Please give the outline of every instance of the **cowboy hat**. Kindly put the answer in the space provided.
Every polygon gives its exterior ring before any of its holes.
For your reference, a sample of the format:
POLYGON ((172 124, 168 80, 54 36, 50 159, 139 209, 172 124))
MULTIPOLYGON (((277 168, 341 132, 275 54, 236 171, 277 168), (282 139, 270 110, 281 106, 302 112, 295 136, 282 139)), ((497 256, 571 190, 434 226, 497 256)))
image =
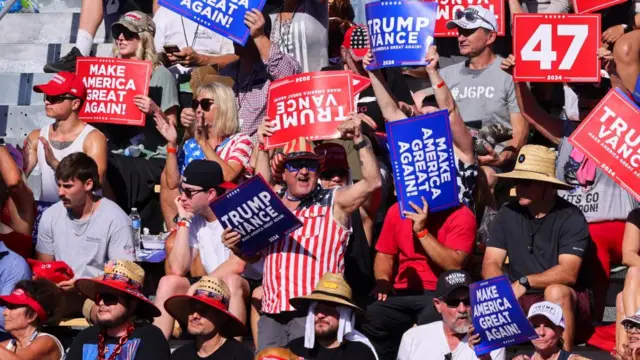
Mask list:
POLYGON ((545 182, 553 184, 559 189, 566 190, 573 189, 572 186, 556 178, 556 153, 552 149, 539 145, 524 145, 521 149, 518 155, 515 167, 513 171, 501 174, 496 174, 496 177, 505 178, 529 180, 545 182))
POLYGON ((143 317, 151 319, 161 315, 160 311, 142 292, 142 288, 144 281, 145 273, 143 269, 133 261, 125 260, 111 260, 104 267, 105 274, 102 280, 88 278, 84 279, 80 279, 75 282, 75 286, 76 290, 89 299, 95 301, 98 293, 105 293, 119 294, 132 297, 140 300, 135 311, 143 317))
POLYGON ((191 73, 190 86, 191 90, 195 93, 201 87, 213 83, 220 83, 229 87, 233 87, 234 81, 231 77, 225 76, 220 76, 217 70, 212 66, 205 66, 194 69, 191 73))
POLYGON ((287 161, 298 159, 307 159, 323 161, 325 157, 314 152, 314 148, 310 141, 303 137, 299 137, 285 144, 282 153, 276 153, 271 161, 271 168, 273 176, 277 181, 282 181, 282 175, 287 161))
POLYGON ((303 310, 307 309, 311 302, 315 301, 326 302, 349 307, 359 315, 363 315, 364 311, 353 302, 352 295, 352 290, 341 274, 327 272, 323 275, 310 295, 290 299, 290 304, 298 310, 303 310))
POLYGON ((189 315, 193 313, 195 304, 204 304, 224 315, 228 319, 221 327, 220 332, 226 337, 233 337, 243 335, 246 331, 245 325, 235 316, 229 312, 230 292, 228 286, 220 279, 208 276, 203 276, 196 284, 194 295, 179 295, 171 297, 165 301, 164 306, 167 312, 181 324, 187 324, 189 315))

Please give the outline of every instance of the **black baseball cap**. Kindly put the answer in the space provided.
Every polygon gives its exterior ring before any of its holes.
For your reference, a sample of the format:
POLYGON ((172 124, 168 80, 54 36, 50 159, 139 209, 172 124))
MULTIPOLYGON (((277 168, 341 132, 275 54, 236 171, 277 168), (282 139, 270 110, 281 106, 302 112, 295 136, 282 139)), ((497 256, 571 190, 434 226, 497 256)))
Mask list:
POLYGON ((445 299, 449 297, 452 292, 460 288, 464 288, 468 289, 472 281, 471 276, 467 272, 460 270, 450 270, 444 272, 439 275, 438 281, 436 285, 435 295, 437 298, 441 298, 445 299))
POLYGON ((187 166, 182 177, 182 182, 191 185, 201 187, 206 190, 211 189, 215 189, 218 194, 223 194, 225 190, 235 188, 235 184, 225 182, 221 166, 216 161, 202 160, 192 160, 187 166))

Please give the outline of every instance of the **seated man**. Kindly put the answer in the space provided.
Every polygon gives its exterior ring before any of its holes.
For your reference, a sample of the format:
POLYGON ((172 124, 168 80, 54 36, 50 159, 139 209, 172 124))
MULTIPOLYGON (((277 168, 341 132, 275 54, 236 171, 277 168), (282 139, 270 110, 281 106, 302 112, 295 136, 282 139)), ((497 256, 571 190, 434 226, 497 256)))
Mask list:
POLYGON ((42 261, 60 260, 68 264, 76 275, 75 279, 58 283, 61 288, 68 291, 67 295, 76 301, 70 299, 65 307, 64 316, 75 315, 81 308, 84 300, 75 296, 74 285, 77 278, 94 278, 102 275, 104 265, 111 259, 135 260, 135 256, 129 217, 112 201, 94 194, 100 189, 97 164, 85 153, 79 152, 67 156, 57 165, 56 172, 60 201, 44 211, 39 224, 38 239, 36 246, 36 259, 42 261))
POLYGON ((33 256, 33 246, 32 235, 35 218, 36 207, 33 193, 24 181, 22 172, 14 157, 22 159, 20 152, 11 145, 0 146, 0 210, 6 210, 8 216, 5 224, 0 221, 0 240, 9 248, 25 258, 29 258, 33 256))
POLYGON ((67 155, 78 152, 83 152, 90 156, 97 163, 100 183, 104 185, 107 165, 107 141, 104 135, 94 127, 79 119, 79 113, 85 101, 87 92, 81 78, 71 73, 61 72, 53 77, 47 84, 34 86, 33 91, 44 94, 45 111, 48 118, 54 119, 54 123, 32 131, 24 142, 24 147, 27 152, 25 171, 27 178, 37 166, 41 174, 41 192, 39 200, 52 203, 58 201, 58 184, 54 175, 59 162, 67 155))
POLYGON ((579 208, 558 196, 557 189, 567 189, 571 187, 555 177, 556 153, 552 150, 540 145, 525 145, 519 153, 514 171, 498 175, 516 180, 516 192, 518 199, 504 205, 498 213, 490 229, 488 242, 482 265, 482 276, 486 279, 501 275, 506 258, 511 259, 508 273, 514 292, 525 312, 535 303, 545 300, 560 304, 567 324, 563 336, 565 350, 572 351, 579 330, 588 330, 592 312, 589 285, 585 277, 587 268, 582 267, 582 260, 590 253, 591 241, 586 220, 579 208))
MULTIPOLYGON (((415 326, 403 334, 397 359, 402 360, 435 359, 443 359, 474 360, 478 359, 470 346, 468 334, 472 328, 469 286, 472 282, 470 275, 464 271, 458 270, 452 270, 441 273, 438 279, 437 286, 433 303, 436 309, 442 316, 442 320, 425 325, 415 326)), ((484 360, 505 360, 505 349, 501 348, 493 351, 479 359, 484 360)))
MULTIPOLYGON (((245 262, 233 254, 221 243, 221 236, 224 229, 211 209, 210 204, 225 192, 223 181, 222 169, 217 162, 205 160, 192 160, 184 171, 182 184, 180 186, 181 194, 176 200, 179 218, 175 238, 168 241, 173 244, 168 250, 166 263, 169 267, 166 275, 160 281, 155 302, 160 308, 168 298, 174 295, 187 293, 191 282, 185 276, 191 269, 191 275, 195 276, 194 272, 204 275, 210 275, 222 278, 229 287, 231 301, 229 305, 231 313, 238 317, 243 324, 246 320, 246 301, 249 293, 249 283, 241 275, 245 268, 245 262), (200 260, 194 265, 196 259, 200 260)), ((174 319, 168 312, 163 310, 162 315, 155 320, 154 324, 159 327, 167 338, 171 335, 174 325, 174 319)))
POLYGON ((95 301, 98 310, 96 324, 80 332, 75 338, 65 358, 71 360, 120 359, 145 360, 149 359, 158 360, 168 360, 170 353, 169 347, 160 330, 148 322, 160 315, 159 309, 148 299, 142 294, 145 272, 141 267, 132 261, 124 260, 115 260, 108 263, 104 269, 104 279, 79 279, 75 284, 74 288, 89 300, 95 301))
POLYGON ((253 360, 253 353, 241 343, 232 337, 243 335, 246 331, 244 324, 229 311, 230 292, 228 287, 221 279, 205 276, 200 279, 195 285, 193 296, 185 295, 174 296, 165 302, 164 307, 168 312, 182 324, 186 324, 189 334, 195 336, 195 341, 179 348, 171 354, 171 359, 180 360, 221 359, 253 360))
POLYGON ((402 334, 415 324, 423 325, 440 319, 433 306, 433 301, 438 277, 443 271, 461 269, 471 254, 476 234, 476 220, 471 210, 465 205, 432 214, 428 213, 428 204, 423 200, 422 207, 412 206, 417 213, 407 212, 407 219, 401 219, 399 204, 394 204, 388 211, 376 248, 377 252, 374 262, 374 273, 377 284, 373 292, 376 301, 368 307, 367 312, 371 320, 363 326, 363 331, 371 339, 375 346, 380 359, 395 359, 402 334), (397 265, 398 270, 394 278, 394 270, 397 265))
POLYGON ((364 315, 364 311, 353 302, 351 289, 342 275, 334 273, 325 273, 317 284, 315 290, 309 295, 290 299, 291 304, 297 309, 307 313, 305 336, 291 341, 288 346, 295 354, 305 359, 349 359, 376 360, 375 350, 367 338, 355 329, 355 317, 364 315))

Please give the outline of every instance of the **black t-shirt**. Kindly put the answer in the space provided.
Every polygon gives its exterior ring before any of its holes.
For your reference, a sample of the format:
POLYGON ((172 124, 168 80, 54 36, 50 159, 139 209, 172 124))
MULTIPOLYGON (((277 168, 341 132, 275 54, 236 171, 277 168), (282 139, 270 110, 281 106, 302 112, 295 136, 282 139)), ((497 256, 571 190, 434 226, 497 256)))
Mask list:
MULTIPOLYGON (((169 345, 160 329, 151 324, 146 324, 135 328, 133 332, 117 357, 117 359, 148 360, 146 359, 159 360, 168 360, 170 353, 169 345)), ((95 326, 91 326, 78 334, 74 340, 65 359, 72 360, 94 360, 98 358, 98 336, 102 327, 95 326)), ((107 337, 105 343, 108 349, 107 358, 111 354, 118 342, 120 338, 107 337)))
POLYGON ((195 343, 191 343, 183 346, 176 350, 171 354, 170 359, 177 360, 197 360, 201 359, 208 360, 253 360, 253 355, 251 351, 233 338, 228 338, 221 347, 212 354, 204 358, 199 356, 196 350, 195 343))
POLYGON ((289 349, 295 354, 305 359, 320 360, 352 360, 356 359, 361 360, 375 360, 375 355, 369 347, 363 343, 359 342, 343 341, 339 347, 331 349, 329 349, 319 346, 317 343, 313 349, 308 349, 304 347, 304 337, 293 340, 289 344, 289 349))
MULTIPOLYGON (((493 221, 490 230, 487 246, 499 248, 506 250, 509 261, 509 267, 508 274, 511 281, 515 281, 523 276, 541 273, 557 265, 561 254, 569 254, 584 258, 590 255, 591 241, 587 223, 583 213, 575 206, 557 195, 555 205, 547 215, 537 220, 531 216, 526 207, 520 206, 517 200, 511 202, 502 207, 493 221)), ((583 262, 575 287, 577 289, 583 289, 587 286, 586 272, 588 268, 583 262)), ((540 289, 530 289, 528 293, 540 292, 540 289)))

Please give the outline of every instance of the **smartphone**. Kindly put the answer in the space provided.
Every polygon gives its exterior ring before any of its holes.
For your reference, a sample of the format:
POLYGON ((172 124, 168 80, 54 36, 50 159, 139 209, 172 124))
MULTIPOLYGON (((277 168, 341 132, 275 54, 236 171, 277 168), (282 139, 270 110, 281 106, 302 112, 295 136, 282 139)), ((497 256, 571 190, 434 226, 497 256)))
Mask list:
POLYGON ((163 46, 165 53, 170 54, 180 52, 180 50, 178 46, 174 44, 167 44, 163 46))

